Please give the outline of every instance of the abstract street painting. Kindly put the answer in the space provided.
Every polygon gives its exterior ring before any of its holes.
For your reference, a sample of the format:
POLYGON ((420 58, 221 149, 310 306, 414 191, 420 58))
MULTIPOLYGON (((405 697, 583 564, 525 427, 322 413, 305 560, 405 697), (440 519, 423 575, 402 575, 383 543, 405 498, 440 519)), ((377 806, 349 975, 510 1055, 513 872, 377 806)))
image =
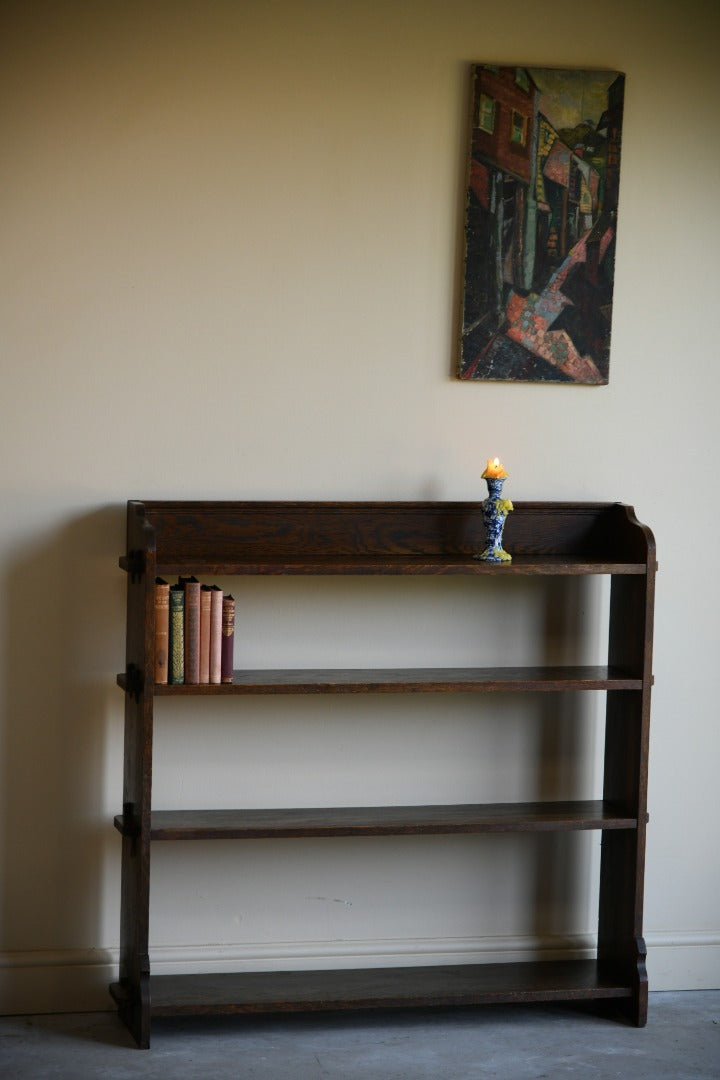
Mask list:
POLYGON ((464 380, 500 380, 604 385, 608 382, 624 91, 624 76, 619 72, 477 65, 472 68, 471 133, 466 205, 462 324, 458 376, 464 380))

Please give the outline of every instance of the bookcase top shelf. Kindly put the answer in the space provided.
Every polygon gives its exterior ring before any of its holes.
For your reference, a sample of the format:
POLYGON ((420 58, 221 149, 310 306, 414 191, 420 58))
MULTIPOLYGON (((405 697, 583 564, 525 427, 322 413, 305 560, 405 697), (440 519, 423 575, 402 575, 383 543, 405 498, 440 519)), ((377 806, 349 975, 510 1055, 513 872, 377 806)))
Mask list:
POLYGON ((505 547, 514 556, 511 564, 488 564, 473 557, 485 547, 481 502, 241 502, 129 501, 128 506, 128 547, 119 564, 127 571, 141 570, 151 563, 153 574, 297 574, 502 575, 643 575, 654 565, 654 542, 649 529, 638 522, 631 507, 618 503, 516 503, 505 527, 505 547))

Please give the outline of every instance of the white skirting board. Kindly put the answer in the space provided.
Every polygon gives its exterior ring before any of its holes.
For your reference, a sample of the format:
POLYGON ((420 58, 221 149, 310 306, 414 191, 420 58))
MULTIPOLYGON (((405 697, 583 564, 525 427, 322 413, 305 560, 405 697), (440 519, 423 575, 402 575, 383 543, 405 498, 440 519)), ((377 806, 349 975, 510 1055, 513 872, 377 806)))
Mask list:
MULTIPOLYGON (((457 939, 416 939, 332 942, 281 942, 248 946, 228 945, 165 947, 151 950, 152 971, 156 974, 243 970, 247 971, 496 962, 586 958, 593 955, 594 941, 591 935, 540 939, 528 937, 457 939)), ((103 1011, 114 1008, 106 987, 118 977, 118 948, 0 953, 0 1015, 65 1012, 103 1011)), ((651 933, 646 936, 650 991, 719 989, 720 985, 720 931, 710 932, 651 933)))

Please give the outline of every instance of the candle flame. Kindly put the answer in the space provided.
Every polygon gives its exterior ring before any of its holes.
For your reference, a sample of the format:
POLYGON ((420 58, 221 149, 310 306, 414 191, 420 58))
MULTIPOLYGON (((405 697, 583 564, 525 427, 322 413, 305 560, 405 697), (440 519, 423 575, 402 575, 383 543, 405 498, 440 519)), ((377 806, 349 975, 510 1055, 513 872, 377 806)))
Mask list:
POLYGON ((493 459, 487 459, 487 463, 486 468, 482 475, 483 478, 496 478, 503 479, 507 477, 507 473, 498 456, 493 459))

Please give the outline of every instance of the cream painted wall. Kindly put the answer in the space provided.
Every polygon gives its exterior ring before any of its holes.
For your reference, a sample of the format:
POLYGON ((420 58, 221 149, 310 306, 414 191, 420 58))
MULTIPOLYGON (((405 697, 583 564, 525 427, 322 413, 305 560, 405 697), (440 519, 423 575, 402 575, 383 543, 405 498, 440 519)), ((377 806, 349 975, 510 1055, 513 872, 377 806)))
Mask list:
MULTIPOLYGON (((117 567, 127 497, 479 499, 482 458, 500 452, 511 470, 511 498, 624 500, 655 530, 659 555, 646 909, 651 988, 720 986, 720 903, 717 698, 718 590, 710 538, 717 534, 718 262, 717 17, 710 2, 599 2, 581 17, 575 0, 516 0, 511 9, 477 0, 189 0, 170 2, 15 2, 5 3, 0 30, 0 309, 2 382, 0 568, 3 583, 0 746, 0 1008, 6 1011, 107 1007, 105 988, 117 962, 119 842, 110 825, 121 799, 122 701, 113 679, 123 660, 124 577, 117 567), (482 61, 624 69, 627 83, 611 379, 607 388, 459 384, 453 376, 468 63, 482 61)), ((153 943, 157 970, 228 963, 255 966, 509 955, 591 943, 597 837, 569 844, 418 840, 410 852, 396 842, 194 847, 180 875, 176 851, 158 852, 153 883, 153 943)), ((190 703, 158 715, 156 780, 163 805, 287 800, 455 799, 459 790, 584 789, 596 781, 597 702, 586 702, 583 726, 508 700, 477 722, 477 704, 460 700, 449 718, 438 703, 221 703, 200 717, 190 703), (559 752, 563 739, 586 751, 577 769, 559 752)), ((478 616, 456 585, 379 588, 243 585, 239 648, 260 656, 363 653, 448 659, 471 654, 478 616)), ((527 585, 496 644, 531 656, 534 630, 546 627, 548 596, 527 585)), ((602 633, 603 595, 579 597, 594 618, 579 649, 591 656, 602 633)))

